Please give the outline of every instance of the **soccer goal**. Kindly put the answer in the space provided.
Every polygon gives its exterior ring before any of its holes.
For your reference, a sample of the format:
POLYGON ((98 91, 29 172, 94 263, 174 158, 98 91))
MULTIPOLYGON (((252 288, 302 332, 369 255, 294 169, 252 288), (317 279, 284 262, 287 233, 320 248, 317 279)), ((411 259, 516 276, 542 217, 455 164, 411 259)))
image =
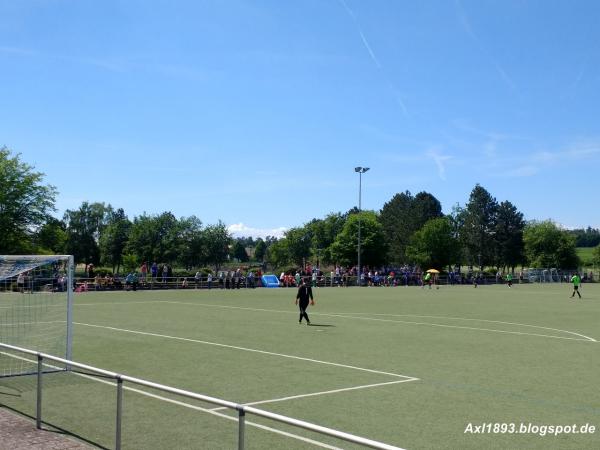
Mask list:
MULTIPOLYGON (((0 342, 72 360, 72 309, 74 261, 71 255, 0 255, 0 342)), ((37 372, 37 362, 8 351, 1 351, 0 356, 0 377, 24 375, 37 372)))

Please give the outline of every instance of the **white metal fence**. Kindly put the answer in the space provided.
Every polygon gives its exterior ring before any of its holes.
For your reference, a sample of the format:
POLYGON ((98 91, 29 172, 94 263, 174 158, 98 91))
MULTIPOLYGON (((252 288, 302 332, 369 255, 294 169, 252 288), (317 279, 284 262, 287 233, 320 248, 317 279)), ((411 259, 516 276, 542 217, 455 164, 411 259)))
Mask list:
POLYGON ((0 349, 31 355, 37 357, 36 428, 42 429, 43 383, 43 373, 44 360, 54 361, 64 365, 67 369, 74 368, 83 369, 116 381, 117 397, 115 417, 116 421, 115 428, 115 450, 121 450, 123 407, 123 390, 125 382, 147 387, 192 399, 199 400, 238 411, 238 449, 243 450, 245 445, 245 414, 251 414, 339 439, 371 448, 386 450, 403 450, 398 447, 318 425, 256 408, 221 399, 199 394, 192 392, 109 371, 84 364, 27 349, 0 343, 0 349))

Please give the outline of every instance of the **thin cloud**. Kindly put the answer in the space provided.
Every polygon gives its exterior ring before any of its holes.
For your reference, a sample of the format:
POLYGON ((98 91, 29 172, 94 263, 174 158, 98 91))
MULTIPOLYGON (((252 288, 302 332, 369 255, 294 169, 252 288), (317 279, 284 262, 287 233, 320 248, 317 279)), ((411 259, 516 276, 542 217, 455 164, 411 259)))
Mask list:
POLYGON ((36 52, 28 49, 26 49, 15 47, 0 46, 0 53, 4 53, 20 55, 27 56, 36 56, 37 54, 36 52))
POLYGON ((539 166, 526 165, 519 167, 510 170, 503 175, 509 177, 530 177, 538 174, 540 170, 539 166))
POLYGON ((564 93, 561 95, 561 99, 569 98, 574 98, 576 94, 578 88, 583 78, 587 68, 590 59, 590 55, 587 55, 584 61, 573 82, 566 88, 564 93))
POLYGON ((408 110, 400 92, 397 88, 385 74, 383 70, 383 66, 377 57, 370 44, 354 12, 347 4, 345 0, 338 0, 339 2, 351 18, 355 25, 364 47, 367 51, 371 59, 377 68, 384 76, 393 94, 395 100, 400 107, 404 115, 408 118, 408 110))
POLYGON ((363 32, 360 28, 360 25, 358 28, 359 33, 364 45, 366 48, 371 58, 379 69, 383 68, 381 64, 375 55, 365 36, 363 32))
POLYGON ((512 79, 498 62, 491 54, 483 44, 481 40, 475 32, 462 5, 461 0, 456 0, 455 3, 459 22, 462 26, 464 30, 471 38, 490 61, 495 70, 504 82, 512 91, 516 91, 516 85, 512 79))
POLYGON ((441 154, 437 149, 431 149, 426 152, 426 156, 434 161, 437 167, 439 176, 442 180, 446 181, 446 167, 445 169, 446 162, 453 158, 452 156, 446 155, 441 154))
POLYGON ((349 7, 345 1, 346 0, 338 0, 344 8, 351 17, 355 25, 363 43, 363 44, 376 66, 380 69, 383 68, 379 61, 372 49, 353 11, 349 7))

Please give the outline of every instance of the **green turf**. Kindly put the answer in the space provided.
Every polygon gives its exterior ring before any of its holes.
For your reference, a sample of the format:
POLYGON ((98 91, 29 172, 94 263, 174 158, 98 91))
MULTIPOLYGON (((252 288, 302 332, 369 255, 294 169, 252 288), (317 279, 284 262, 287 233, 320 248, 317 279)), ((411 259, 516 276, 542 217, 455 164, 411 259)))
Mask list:
MULTIPOLYGON (((308 309, 314 326, 298 325, 293 289, 267 289, 228 291, 165 291, 88 293, 76 295, 74 359, 84 363, 243 404, 360 386, 402 380, 384 372, 418 378, 414 381, 258 404, 257 407, 409 449, 467 449, 498 448, 547 449, 600 448, 600 433, 541 436, 533 434, 464 434, 468 424, 501 423, 552 425, 591 424, 600 429, 600 344, 592 341, 600 339, 600 285, 582 285, 583 300, 572 300, 570 284, 497 286, 444 286, 438 290, 414 288, 325 288, 315 290, 317 305, 308 309)), ((236 448, 236 421, 133 393, 125 393, 124 449, 236 448)), ((44 420, 105 447, 113 448, 115 388, 74 374, 61 373, 46 377, 44 396, 44 420)), ((31 415, 34 411, 34 379, 0 380, 0 402, 31 415)), ((248 427, 246 448, 319 448, 304 441, 248 427)), ((249 416, 247 420, 338 447, 354 448, 344 442, 249 416)), ((177 399, 206 409, 210 405, 177 399)))

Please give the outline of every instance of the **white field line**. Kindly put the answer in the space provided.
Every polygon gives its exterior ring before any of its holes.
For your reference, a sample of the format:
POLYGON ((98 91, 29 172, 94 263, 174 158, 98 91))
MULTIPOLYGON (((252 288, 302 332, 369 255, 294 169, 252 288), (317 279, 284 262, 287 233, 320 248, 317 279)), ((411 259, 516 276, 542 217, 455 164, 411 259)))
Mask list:
MULTIPOLYGON (((266 400, 259 401, 242 404, 245 406, 252 406, 261 404, 272 403, 296 399, 331 394, 342 392, 376 387, 395 384, 409 382, 418 380, 415 377, 414 379, 410 379, 387 382, 351 387, 319 392, 311 393, 266 400)), ((222 407, 218 407, 210 410, 214 411, 223 410, 228 408, 222 407)))
POLYGON ((360 314, 389 317, 415 317, 430 318, 450 320, 455 320, 470 321, 492 323, 511 325, 527 327, 561 332, 581 337, 592 342, 598 342, 597 340, 582 334, 566 330, 527 324, 491 320, 472 318, 451 317, 443 316, 418 315, 410 314, 385 314, 375 313, 362 312, 358 313, 339 313, 343 315, 351 315, 360 314))
POLYGON ((427 322, 404 321, 400 320, 382 319, 353 316, 347 316, 340 314, 323 314, 331 317, 350 318, 357 318, 355 319, 383 322, 399 323, 417 325, 422 325, 436 327, 461 329, 509 334, 531 336, 556 339, 571 340, 587 342, 597 342, 596 340, 586 337, 586 339, 549 335, 544 334, 523 332, 503 330, 484 328, 463 326, 431 323, 427 322))
MULTIPOLYGON (((204 412, 232 421, 239 422, 237 417, 224 414, 212 409, 203 408, 198 406, 150 393, 139 389, 123 386, 123 389, 166 402, 191 409, 204 412)), ((297 435, 279 430, 246 420, 245 423, 251 426, 298 440, 320 447, 335 450, 342 450, 339 448, 317 441, 297 435)), ((78 376, 98 382, 116 387, 116 383, 98 378, 93 376, 75 372, 71 372, 78 376)), ((36 364, 38 362, 26 358, 0 352, 2 354, 36 364)), ((63 368, 44 363, 45 366, 57 369, 63 369, 63 368)))
MULTIPOLYGON (((527 324, 468 318, 433 316, 403 315, 364 313, 320 313, 313 310, 311 316, 322 316, 374 321, 420 325, 448 328, 465 329, 469 330, 531 336, 548 338, 589 342, 598 342, 596 339, 577 333, 571 331, 533 325, 527 324), (424 322, 406 321, 399 320, 381 319, 369 317, 359 317, 355 314, 380 315, 394 317, 394 316, 423 317, 451 320, 477 321, 535 328, 557 331, 582 337, 583 339, 543 334, 482 328, 424 322)), ((121 303, 123 305, 134 303, 155 303, 178 304, 192 306, 200 306, 261 312, 296 314, 296 312, 289 311, 221 305, 172 301, 162 301, 149 301, 121 303)), ((100 304, 93 303, 91 304, 82 304, 77 306, 92 306, 100 304)))
POLYGON ((332 362, 319 360, 303 357, 248 348, 200 340, 167 335, 119 328, 99 325, 74 322, 77 325, 103 329, 141 335, 188 342, 197 343, 238 350, 298 360, 344 368, 400 378, 410 379, 411 381, 419 379, 414 377, 393 373, 376 370, 332 362))

